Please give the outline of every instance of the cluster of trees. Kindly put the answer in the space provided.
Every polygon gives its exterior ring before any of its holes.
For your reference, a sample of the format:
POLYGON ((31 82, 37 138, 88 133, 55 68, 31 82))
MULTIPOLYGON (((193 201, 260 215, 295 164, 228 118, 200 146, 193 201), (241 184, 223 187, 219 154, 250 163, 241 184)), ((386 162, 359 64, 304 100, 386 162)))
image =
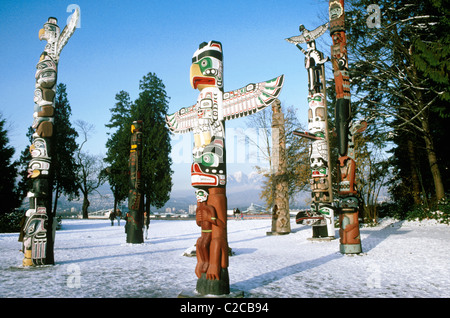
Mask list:
POLYGON ((11 161, 16 149, 9 145, 9 141, 6 120, 0 112, 0 196, 2 199, 2 203, 0 206, 0 215, 2 215, 12 211, 19 205, 19 194, 16 188, 15 179, 18 172, 18 163, 11 161))
POLYGON ((168 108, 168 98, 162 80, 158 78, 156 74, 150 72, 142 78, 139 84, 140 93, 138 98, 132 103, 129 93, 125 91, 121 91, 115 95, 116 104, 110 109, 111 118, 106 127, 112 130, 109 134, 109 138, 106 144, 108 150, 104 160, 108 165, 106 175, 114 195, 114 210, 121 201, 127 200, 130 187, 128 161, 130 150, 132 121, 143 120, 143 136, 142 155, 141 178, 144 200, 145 211, 150 212, 150 206, 161 208, 169 199, 172 183, 171 159, 169 155, 171 151, 170 136, 165 120, 168 108))
MULTIPOLYGON (((107 127, 114 130, 106 144, 108 151, 106 158, 100 155, 94 155, 84 150, 84 146, 94 131, 94 126, 82 120, 77 120, 71 123, 71 107, 67 97, 66 85, 62 83, 57 85, 55 101, 54 128, 52 147, 53 191, 52 214, 56 215, 58 200, 62 195, 67 196, 69 200, 83 198, 82 212, 83 218, 88 218, 89 197, 99 186, 108 181, 114 194, 115 204, 127 199, 129 188, 128 160, 130 151, 131 123, 135 120, 143 120, 144 124, 143 178, 147 212, 151 206, 161 207, 167 202, 172 185, 171 178, 171 161, 169 157, 171 149, 169 132, 165 125, 165 117, 168 107, 168 100, 163 82, 154 74, 149 72, 140 82, 140 93, 135 102, 131 102, 129 94, 123 91, 116 95, 116 104, 111 110, 112 117, 107 127)), ((0 113, 0 196, 2 200, 0 207, 0 231, 18 230, 18 222, 24 213, 17 210, 25 201, 26 196, 31 187, 27 169, 31 156, 28 145, 21 153, 19 160, 13 161, 15 150, 9 143, 7 121, 0 113)), ((31 144, 34 130, 29 126, 27 136, 31 144)))
MULTIPOLYGON (((428 213, 445 204, 446 191, 450 184, 449 158, 446 154, 447 143, 445 138, 449 136, 450 100, 449 84, 450 64, 450 37, 447 31, 450 25, 448 2, 437 0, 382 0, 376 2, 380 7, 380 28, 372 28, 367 22, 367 8, 371 2, 367 0, 348 0, 346 4, 346 17, 349 28, 347 40, 354 113, 358 117, 365 118, 369 123, 369 129, 362 137, 360 154, 362 165, 359 172, 359 182, 363 185, 375 181, 379 186, 383 185, 387 186, 399 217, 407 217, 409 212, 419 209, 423 212, 422 217, 432 216, 428 213), (380 150, 389 146, 389 157, 379 155, 380 150)), ((366 205, 376 203, 365 200, 366 205)), ((374 217, 374 211, 370 211, 369 216, 374 217)))
MULTIPOLYGON (((354 120, 366 120, 369 125, 364 133, 356 136, 357 183, 360 194, 362 214, 367 222, 376 221, 381 191, 387 190, 390 195, 389 211, 383 211, 399 218, 416 217, 434 217, 433 212, 440 208, 448 219, 450 213, 446 197, 450 182, 449 158, 447 154, 449 130, 450 106, 449 78, 450 70, 450 19, 448 2, 440 0, 385 0, 375 1, 380 8, 380 27, 367 22, 370 15, 366 10, 373 0, 345 0, 347 45, 352 95, 352 112, 354 120)), ((337 162, 336 141, 333 133, 335 97, 334 80, 328 65, 327 95, 329 116, 330 142, 332 162, 337 162)), ((291 138, 289 146, 292 156, 288 158, 302 173, 289 175, 294 179, 299 177, 307 181, 308 173, 304 171, 307 151, 305 146, 295 146, 297 137, 288 134, 287 139, 291 138)), ((268 176, 266 187, 262 195, 269 207, 271 202, 270 187, 270 176, 268 176)), ((308 188, 306 184, 291 184, 291 195, 308 188)), ((332 177, 336 181, 336 165, 332 165, 332 177)), ((287 123, 294 122, 291 115, 287 114, 287 123)), ((258 126, 270 128, 270 124, 258 126)))

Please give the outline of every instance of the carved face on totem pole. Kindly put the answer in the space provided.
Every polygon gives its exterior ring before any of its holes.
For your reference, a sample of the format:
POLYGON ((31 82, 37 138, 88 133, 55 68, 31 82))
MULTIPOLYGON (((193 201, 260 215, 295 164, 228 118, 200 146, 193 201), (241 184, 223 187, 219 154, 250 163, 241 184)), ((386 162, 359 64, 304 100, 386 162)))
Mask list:
POLYGON ((310 165, 313 177, 326 177, 328 174, 328 149, 326 140, 316 140, 310 144, 310 165))
POLYGON ((344 11, 343 4, 340 2, 344 0, 337 0, 333 1, 329 1, 329 10, 330 28, 330 32, 331 34, 337 31, 345 30, 344 23, 345 25, 344 18, 344 11))
POLYGON ((329 5, 329 19, 331 20, 335 20, 341 17, 343 13, 343 8, 339 1, 331 1, 329 5))
POLYGON ((216 41, 211 41, 208 43, 204 42, 199 45, 199 49, 195 52, 192 59, 192 63, 190 71, 190 76, 191 84, 194 89, 199 89, 200 91, 207 87, 217 87, 223 91, 223 56, 221 43, 216 41))
POLYGON ((326 110, 324 102, 324 97, 322 93, 318 93, 308 97, 309 106, 308 117, 308 129, 310 133, 315 134, 322 134, 321 136, 322 138, 326 128, 326 110))
MULTIPOLYGON (((50 17, 43 27, 39 32, 39 40, 46 40, 47 42, 45 49, 45 51, 50 53, 51 55, 55 53, 56 53, 56 47, 58 40, 60 36, 60 29, 58 25, 57 24, 57 19, 53 17, 50 17)), ((54 59, 55 59, 55 56, 50 56, 54 59)))
POLYGON ((197 202, 206 202, 208 197, 208 192, 202 189, 198 189, 196 192, 196 196, 197 202))

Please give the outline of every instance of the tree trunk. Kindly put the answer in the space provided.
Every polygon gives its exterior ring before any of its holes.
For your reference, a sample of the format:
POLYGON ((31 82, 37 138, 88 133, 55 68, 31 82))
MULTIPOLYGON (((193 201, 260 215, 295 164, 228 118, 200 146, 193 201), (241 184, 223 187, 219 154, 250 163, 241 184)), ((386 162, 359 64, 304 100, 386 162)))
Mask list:
POLYGON ((408 160, 409 160, 411 176, 412 188, 412 193, 415 206, 416 205, 420 205, 422 202, 420 198, 420 183, 419 178, 417 172, 417 166, 415 162, 415 154, 414 145, 412 140, 408 138, 407 143, 408 160))
POLYGON ((146 194, 145 197, 144 213, 145 212, 147 212, 148 217, 149 216, 150 208, 150 194, 146 194))
POLYGON ((85 195, 83 199, 82 211, 83 219, 88 219, 88 208, 90 204, 89 200, 88 199, 87 195, 85 195))
POLYGON ((116 193, 114 193, 114 202, 113 211, 116 211, 117 210, 118 200, 117 201, 118 194, 116 193))
POLYGON ((113 211, 116 211, 117 209, 117 201, 115 198, 114 201, 113 211))
POLYGON ((436 199, 438 201, 444 197, 445 193, 444 188, 436 155, 432 139, 430 135, 430 131, 428 121, 422 119, 422 126, 425 132, 424 137, 429 164, 433 179, 434 182, 436 199))
MULTIPOLYGON (((429 125, 429 117, 426 110, 423 114, 418 117, 423 131, 423 136, 425 143, 425 147, 433 180, 435 188, 436 201, 438 201, 444 197, 445 193, 444 188, 436 155, 429 125)), ((422 91, 416 91, 417 104, 419 105, 418 110, 423 111, 425 107, 422 91)), ((411 64, 413 66, 411 69, 413 75, 412 80, 413 84, 418 86, 416 80, 418 77, 418 72, 413 62, 411 64)))
POLYGON ((59 189, 58 185, 55 191, 55 195, 53 207, 53 216, 56 216, 57 204, 60 193, 59 195, 59 189))

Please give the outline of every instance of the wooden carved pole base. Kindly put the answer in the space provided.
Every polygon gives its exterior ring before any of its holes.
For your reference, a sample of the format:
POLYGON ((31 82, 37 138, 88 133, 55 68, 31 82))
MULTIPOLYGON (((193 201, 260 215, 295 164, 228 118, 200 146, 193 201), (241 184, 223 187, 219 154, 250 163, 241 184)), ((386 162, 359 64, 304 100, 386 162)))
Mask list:
POLYGON ((198 261, 195 272, 198 278, 196 290, 200 295, 221 295, 230 293, 228 269, 228 253, 227 230, 227 207, 226 188, 213 187, 206 190, 197 190, 197 201, 196 220, 202 231, 201 236, 197 241, 196 248, 197 261, 198 261))
POLYGON ((126 238, 126 243, 139 244, 144 243, 143 234, 142 223, 143 225, 142 218, 142 213, 139 211, 133 210, 129 210, 126 217, 127 217, 126 230, 127 235, 126 238))
POLYGON ((355 150, 355 135, 364 131, 367 126, 367 122, 363 121, 359 121, 357 122, 351 122, 349 129, 348 152, 347 150, 348 156, 343 156, 339 157, 338 176, 339 184, 338 182, 339 205, 340 235, 340 251, 344 254, 353 254, 362 253, 362 249, 360 237, 359 224, 358 215, 359 217, 359 205, 358 192, 356 186, 356 173, 355 150))
POLYGON ((340 252, 344 254, 357 254, 362 252, 362 248, 361 244, 359 226, 358 215, 358 211, 354 212, 348 212, 342 211, 339 215, 339 221, 341 225, 339 232, 340 236, 340 252))

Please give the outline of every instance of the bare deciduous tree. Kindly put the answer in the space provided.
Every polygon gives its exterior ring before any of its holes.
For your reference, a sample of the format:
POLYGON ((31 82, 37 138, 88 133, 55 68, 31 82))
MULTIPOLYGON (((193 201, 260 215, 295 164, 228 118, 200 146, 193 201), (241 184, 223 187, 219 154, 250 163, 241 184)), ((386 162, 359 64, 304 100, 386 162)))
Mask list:
POLYGON ((98 189, 106 180, 106 175, 104 172, 103 159, 101 155, 92 155, 85 151, 83 151, 83 147, 92 133, 94 132, 94 125, 81 120, 76 120, 75 123, 82 141, 76 155, 76 161, 79 166, 78 185, 79 189, 83 196, 82 214, 84 219, 88 219, 88 208, 90 204, 88 196, 98 189))
MULTIPOLYGON (((309 152, 309 144, 307 140, 293 135, 293 130, 302 129, 297 117, 295 109, 291 106, 286 108, 282 107, 285 115, 286 151, 287 161, 287 172, 289 195, 290 199, 294 198, 297 193, 310 190, 309 183, 310 175, 309 152)), ((262 156, 267 162, 269 167, 272 167, 272 129, 271 125, 272 117, 272 110, 268 108, 251 116, 246 123, 249 128, 257 129, 258 133, 258 141, 247 136, 250 143, 254 144, 262 156)), ((273 205, 274 197, 274 186, 272 178, 273 176, 271 169, 265 169, 260 166, 255 166, 256 171, 266 177, 261 194, 261 197, 269 207, 273 205)))

